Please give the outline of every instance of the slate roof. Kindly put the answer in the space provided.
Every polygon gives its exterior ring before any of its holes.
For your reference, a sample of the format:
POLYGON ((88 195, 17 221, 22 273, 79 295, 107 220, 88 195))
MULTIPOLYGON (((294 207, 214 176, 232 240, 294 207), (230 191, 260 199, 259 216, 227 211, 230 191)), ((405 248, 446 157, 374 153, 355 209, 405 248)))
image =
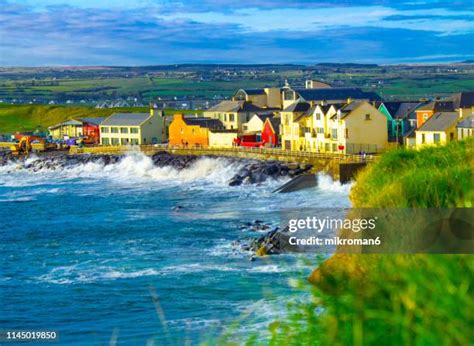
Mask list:
POLYGON ((214 112, 258 112, 267 111, 267 110, 254 105, 252 103, 244 101, 223 101, 218 104, 208 109, 207 111, 214 112))
POLYGON ((87 118, 83 118, 77 119, 80 121, 84 123, 86 123, 94 125, 98 125, 102 123, 106 118, 107 117, 98 117, 94 118, 90 117, 85 117, 87 118))
POLYGON ((385 102, 383 103, 385 107, 393 118, 396 119, 403 119, 407 117, 411 113, 419 106, 422 104, 419 102, 404 102, 394 101, 392 102, 385 102))
POLYGON ((265 91, 262 89, 240 89, 243 90, 246 94, 251 95, 261 95, 265 94, 265 91))
POLYGON ((298 101, 293 102, 293 103, 283 110, 283 112, 305 112, 311 107, 309 103, 296 100, 298 101))
POLYGON ((456 109, 463 108, 469 108, 474 107, 474 92, 462 92, 460 93, 455 94, 449 99, 451 99, 456 109))
POLYGON ((455 107, 453 102, 449 100, 434 100, 418 108, 417 110, 432 110, 435 112, 449 112, 454 111, 455 107))
POLYGON ((381 97, 377 94, 373 92, 366 92, 358 88, 327 88, 305 89, 301 89, 292 89, 307 101, 320 101, 324 100, 328 101, 335 100, 345 100, 349 98, 355 99, 368 100, 381 100, 381 97))
POLYGON ((465 118, 460 122, 457 125, 458 128, 474 128, 474 115, 470 115, 465 118))
POLYGON ((268 120, 271 124, 276 135, 280 133, 280 129, 281 119, 279 118, 271 117, 273 118, 269 118, 268 120))
POLYGON ((145 121, 151 116, 150 113, 114 113, 109 117, 104 120, 100 125, 111 126, 138 126, 145 121))
POLYGON ((459 119, 459 114, 456 112, 437 112, 423 124, 417 131, 444 131, 456 123, 459 119))
POLYGON ((183 118, 184 122, 188 125, 191 125, 203 127, 211 129, 215 129, 224 128, 223 124, 220 120, 216 119, 200 117, 185 117, 183 118))

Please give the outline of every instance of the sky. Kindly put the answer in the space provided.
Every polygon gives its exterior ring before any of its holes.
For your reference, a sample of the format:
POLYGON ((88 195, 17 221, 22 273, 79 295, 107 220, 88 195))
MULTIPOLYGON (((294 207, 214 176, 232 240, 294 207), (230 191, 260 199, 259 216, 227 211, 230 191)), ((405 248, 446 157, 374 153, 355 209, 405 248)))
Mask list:
POLYGON ((113 0, 0 0, 0 66, 105 65, 148 65, 194 63, 240 63, 245 64, 268 63, 295 63, 310 64, 329 62, 377 63, 381 64, 447 62, 474 60, 474 0, 293 0, 113 0))

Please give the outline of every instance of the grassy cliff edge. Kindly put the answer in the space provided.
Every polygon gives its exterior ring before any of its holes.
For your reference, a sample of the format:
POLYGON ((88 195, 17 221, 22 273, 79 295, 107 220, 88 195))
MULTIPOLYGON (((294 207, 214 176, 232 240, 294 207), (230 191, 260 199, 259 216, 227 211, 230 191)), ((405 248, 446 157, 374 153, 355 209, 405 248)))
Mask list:
MULTIPOLYGON (((294 304, 289 307, 289 321, 276 321, 270 325, 271 345, 464 345, 474 343, 474 299, 474 263, 472 255, 350 255, 336 254, 327 260, 314 271, 309 279, 313 285, 311 302, 306 304, 294 304)), ((388 152, 375 163, 359 174, 351 193, 352 204, 358 208, 385 208, 472 207, 474 199, 473 183, 474 177, 474 138, 466 141, 451 143, 447 146, 427 148, 419 151, 401 149, 388 152)), ((259 344, 258 338, 249 339, 249 344, 259 344)))

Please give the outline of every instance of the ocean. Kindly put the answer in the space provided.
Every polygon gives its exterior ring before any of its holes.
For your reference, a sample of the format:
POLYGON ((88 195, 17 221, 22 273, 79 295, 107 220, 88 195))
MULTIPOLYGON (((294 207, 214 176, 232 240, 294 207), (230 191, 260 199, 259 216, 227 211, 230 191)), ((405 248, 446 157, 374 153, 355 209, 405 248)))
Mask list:
POLYGON ((115 343, 119 345, 133 345, 194 344, 227 334, 244 339, 258 330, 264 336, 269 323, 275 319, 284 318, 288 302, 309 299, 306 290, 294 286, 295 279, 304 280, 318 263, 315 255, 308 254, 293 254, 269 256, 250 261, 250 255, 233 242, 262 234, 241 229, 241 224, 258 220, 277 226, 281 212, 287 209, 309 207, 349 207, 349 185, 343 186, 320 174, 318 187, 288 194, 271 193, 286 180, 266 182, 260 185, 228 186, 228 181, 243 163, 217 158, 201 158, 189 168, 179 171, 169 168, 156 168, 148 157, 135 153, 127 156, 118 163, 106 166, 99 163, 88 163, 67 169, 19 170, 12 164, 0 168, 0 301, 0 330, 42 330, 58 332, 60 344, 83 345, 115 343))

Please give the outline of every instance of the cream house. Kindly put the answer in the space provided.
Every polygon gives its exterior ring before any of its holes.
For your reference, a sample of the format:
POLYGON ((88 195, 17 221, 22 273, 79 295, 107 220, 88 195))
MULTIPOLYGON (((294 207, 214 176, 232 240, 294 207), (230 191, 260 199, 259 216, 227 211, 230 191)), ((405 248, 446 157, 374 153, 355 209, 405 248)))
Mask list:
POLYGON ((164 142, 167 138, 164 113, 160 111, 153 110, 149 113, 114 113, 100 124, 100 143, 103 145, 133 145, 154 144, 164 142))
POLYGON ((266 119, 269 118, 273 117, 275 115, 272 113, 263 113, 259 114, 255 113, 250 119, 248 122, 243 124, 243 133, 249 134, 254 133, 261 133, 266 119))
POLYGON ((373 153, 381 152, 388 147, 388 141, 387 120, 386 116, 370 103, 366 101, 355 101, 341 106, 335 106, 334 109, 328 109, 332 113, 327 113, 328 131, 321 146, 324 152, 351 154, 356 154, 360 152, 373 153))
POLYGON ((460 119, 458 112, 437 112, 432 116, 419 128, 415 131, 416 137, 416 149, 427 145, 439 145, 446 144, 457 139, 456 126, 460 119))

